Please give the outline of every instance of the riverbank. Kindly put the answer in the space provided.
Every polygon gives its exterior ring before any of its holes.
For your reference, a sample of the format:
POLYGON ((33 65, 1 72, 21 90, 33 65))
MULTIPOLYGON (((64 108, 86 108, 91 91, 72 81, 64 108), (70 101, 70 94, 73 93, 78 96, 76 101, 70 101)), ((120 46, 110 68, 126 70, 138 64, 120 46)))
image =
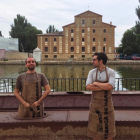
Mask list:
MULTIPOLYGON (((52 61, 44 61, 38 62, 38 65, 47 65, 45 64, 52 65, 80 65, 84 64, 85 65, 92 64, 92 62, 90 61, 62 61, 58 60, 60 61, 50 60, 52 61)), ((138 65, 140 64, 140 60, 117 60, 113 61, 111 60, 106 63, 109 65, 138 65)), ((0 61, 0 65, 24 65, 25 63, 25 61, 23 60, 10 60, 8 61, 0 61)))

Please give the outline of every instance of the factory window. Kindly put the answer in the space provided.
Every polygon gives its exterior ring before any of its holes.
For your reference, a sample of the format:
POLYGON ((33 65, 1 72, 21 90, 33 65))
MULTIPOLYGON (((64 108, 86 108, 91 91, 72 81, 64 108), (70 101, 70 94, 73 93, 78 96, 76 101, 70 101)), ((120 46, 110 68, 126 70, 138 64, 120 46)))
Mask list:
POLYGON ((82 47, 82 52, 85 52, 85 47, 82 47))
POLYGON ((54 52, 57 52, 57 47, 54 47, 54 52))
POLYGON ((45 47, 45 52, 48 52, 48 47, 45 47))
POLYGON ((106 49, 107 48, 103 47, 103 53, 106 53, 106 49))
POLYGON ((93 29, 93 33, 95 33, 95 29, 93 29))
POLYGON ((74 33, 74 31, 75 30, 71 29, 71 33, 74 33))
POLYGON ((96 51, 96 47, 92 47, 92 52, 95 52, 96 51))
POLYGON ((71 58, 74 58, 74 55, 71 55, 71 58))
POLYGON ((95 42, 95 38, 93 38, 93 42, 95 42))
POLYGON ((95 20, 93 20, 93 24, 95 24, 95 20))
POLYGON ((48 58, 48 55, 45 55, 45 58, 48 58))
POLYGON ((71 38, 71 42, 75 41, 74 40, 74 38, 71 38))
POLYGON ((84 42, 84 38, 82 38, 82 42, 84 42))
POLYGON ((104 29, 103 32, 106 33, 106 29, 104 29))
POLYGON ((86 24, 85 23, 85 22, 82 18, 82 25, 86 24))
POLYGON ((48 38, 45 38, 45 42, 49 41, 48 40, 48 38))
POLYGON ((71 47, 70 51, 71 49, 71 52, 74 52, 74 47, 71 47))
POLYGON ((54 41, 56 41, 56 38, 54 38, 54 41))
POLYGON ((82 31, 83 34, 85 32, 83 28, 82 31))
POLYGON ((57 58, 57 55, 54 55, 54 58, 57 58))

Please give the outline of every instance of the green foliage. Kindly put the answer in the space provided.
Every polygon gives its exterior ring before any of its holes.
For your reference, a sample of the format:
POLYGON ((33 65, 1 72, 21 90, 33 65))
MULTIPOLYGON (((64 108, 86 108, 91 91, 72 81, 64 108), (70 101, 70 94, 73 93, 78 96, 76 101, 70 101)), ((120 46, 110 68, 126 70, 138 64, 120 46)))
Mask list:
POLYGON ((123 53, 123 51, 122 46, 121 46, 117 48, 116 51, 118 54, 123 53))
POLYGON ((136 42, 136 36, 132 29, 128 30, 124 33, 122 40, 121 40, 123 51, 124 54, 131 55, 138 52, 138 49, 135 42, 136 42))
POLYGON ((8 59, 4 58, 3 61, 8 61, 8 59))
POLYGON ((60 32, 58 31, 60 30, 58 30, 53 26, 55 25, 49 25, 48 30, 47 28, 46 33, 60 32))
POLYGON ((26 46, 24 48, 25 52, 32 52, 37 46, 37 39, 36 34, 42 34, 42 31, 41 30, 37 30, 37 28, 33 26, 31 27, 26 27, 25 30, 26 35, 25 36, 25 40, 26 40, 24 45, 26 46))
POLYGON ((0 30, 0 35, 2 38, 2 32, 0 30))
POLYGON ((136 14, 138 17, 138 21, 136 21, 136 25, 130 29, 126 31, 123 35, 123 37, 121 41, 121 47, 117 49, 117 52, 120 53, 120 52, 125 54, 128 55, 136 54, 140 54, 140 7, 138 6, 139 7, 134 10, 136 10, 136 14))
POLYGON ((19 13, 17 16, 18 17, 14 19, 14 24, 11 25, 11 31, 9 33, 12 38, 18 38, 19 40, 19 51, 25 50, 23 51, 28 52, 32 52, 37 46, 37 39, 36 34, 42 34, 42 31, 37 29, 37 28, 33 26, 29 23, 28 23, 27 19, 23 16, 22 17, 19 13))

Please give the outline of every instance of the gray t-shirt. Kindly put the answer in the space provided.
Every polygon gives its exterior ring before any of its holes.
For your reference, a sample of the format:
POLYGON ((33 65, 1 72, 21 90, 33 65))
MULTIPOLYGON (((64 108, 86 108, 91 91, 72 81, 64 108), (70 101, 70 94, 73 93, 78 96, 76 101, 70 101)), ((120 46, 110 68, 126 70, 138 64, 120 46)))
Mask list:
MULTIPOLYGON (((18 89, 22 92, 24 82, 25 78, 25 75, 26 73, 22 73, 24 74, 20 74, 17 78, 16 85, 16 89, 18 89)), ((43 87, 48 84, 48 80, 47 79, 43 73, 37 73, 38 75, 39 80, 41 84, 42 87, 43 85, 43 87)), ((26 76, 26 81, 31 82, 32 82, 37 80, 37 76, 36 73, 31 73, 30 75, 28 72, 26 76)))
MULTIPOLYGON (((108 83, 110 83, 114 89, 115 85, 115 71, 112 69, 107 67, 106 66, 107 72, 109 79, 108 83)), ((94 82, 96 78, 96 72, 97 68, 90 70, 87 78, 86 85, 87 87, 88 84, 92 84, 94 82)), ((102 81, 106 81, 107 79, 105 69, 102 70, 104 71, 100 72, 99 69, 97 75, 97 80, 102 81)))

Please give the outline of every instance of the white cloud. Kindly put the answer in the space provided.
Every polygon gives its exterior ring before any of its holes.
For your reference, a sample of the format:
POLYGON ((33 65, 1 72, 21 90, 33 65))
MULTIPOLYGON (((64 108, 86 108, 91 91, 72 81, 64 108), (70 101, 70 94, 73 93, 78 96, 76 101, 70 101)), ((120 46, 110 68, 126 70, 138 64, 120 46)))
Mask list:
POLYGON ((111 20, 113 25, 117 26, 115 30, 115 46, 118 46, 122 37, 123 33, 128 29, 129 29, 135 25, 135 21, 138 20, 136 15, 135 13, 135 9, 139 4, 138 0, 134 1, 135 0, 129 0, 129 2, 125 0, 97 0, 99 1, 91 0, 82 0, 84 1, 78 0, 73 0, 69 1, 65 0, 26 0, 22 1, 16 0, 6 0, 2 1, 2 0, 0 2, 0 10, 1 8, 0 17, 0 31, 2 31, 3 36, 8 37, 9 37, 10 26, 13 22, 16 17, 17 14, 19 14, 26 17, 26 18, 31 24, 39 29, 40 29, 45 33, 46 30, 50 24, 55 26, 57 29, 62 30, 62 26, 69 24, 73 22, 74 22, 74 16, 83 12, 89 9, 90 10, 96 13, 103 15, 103 22, 110 23, 111 20))

